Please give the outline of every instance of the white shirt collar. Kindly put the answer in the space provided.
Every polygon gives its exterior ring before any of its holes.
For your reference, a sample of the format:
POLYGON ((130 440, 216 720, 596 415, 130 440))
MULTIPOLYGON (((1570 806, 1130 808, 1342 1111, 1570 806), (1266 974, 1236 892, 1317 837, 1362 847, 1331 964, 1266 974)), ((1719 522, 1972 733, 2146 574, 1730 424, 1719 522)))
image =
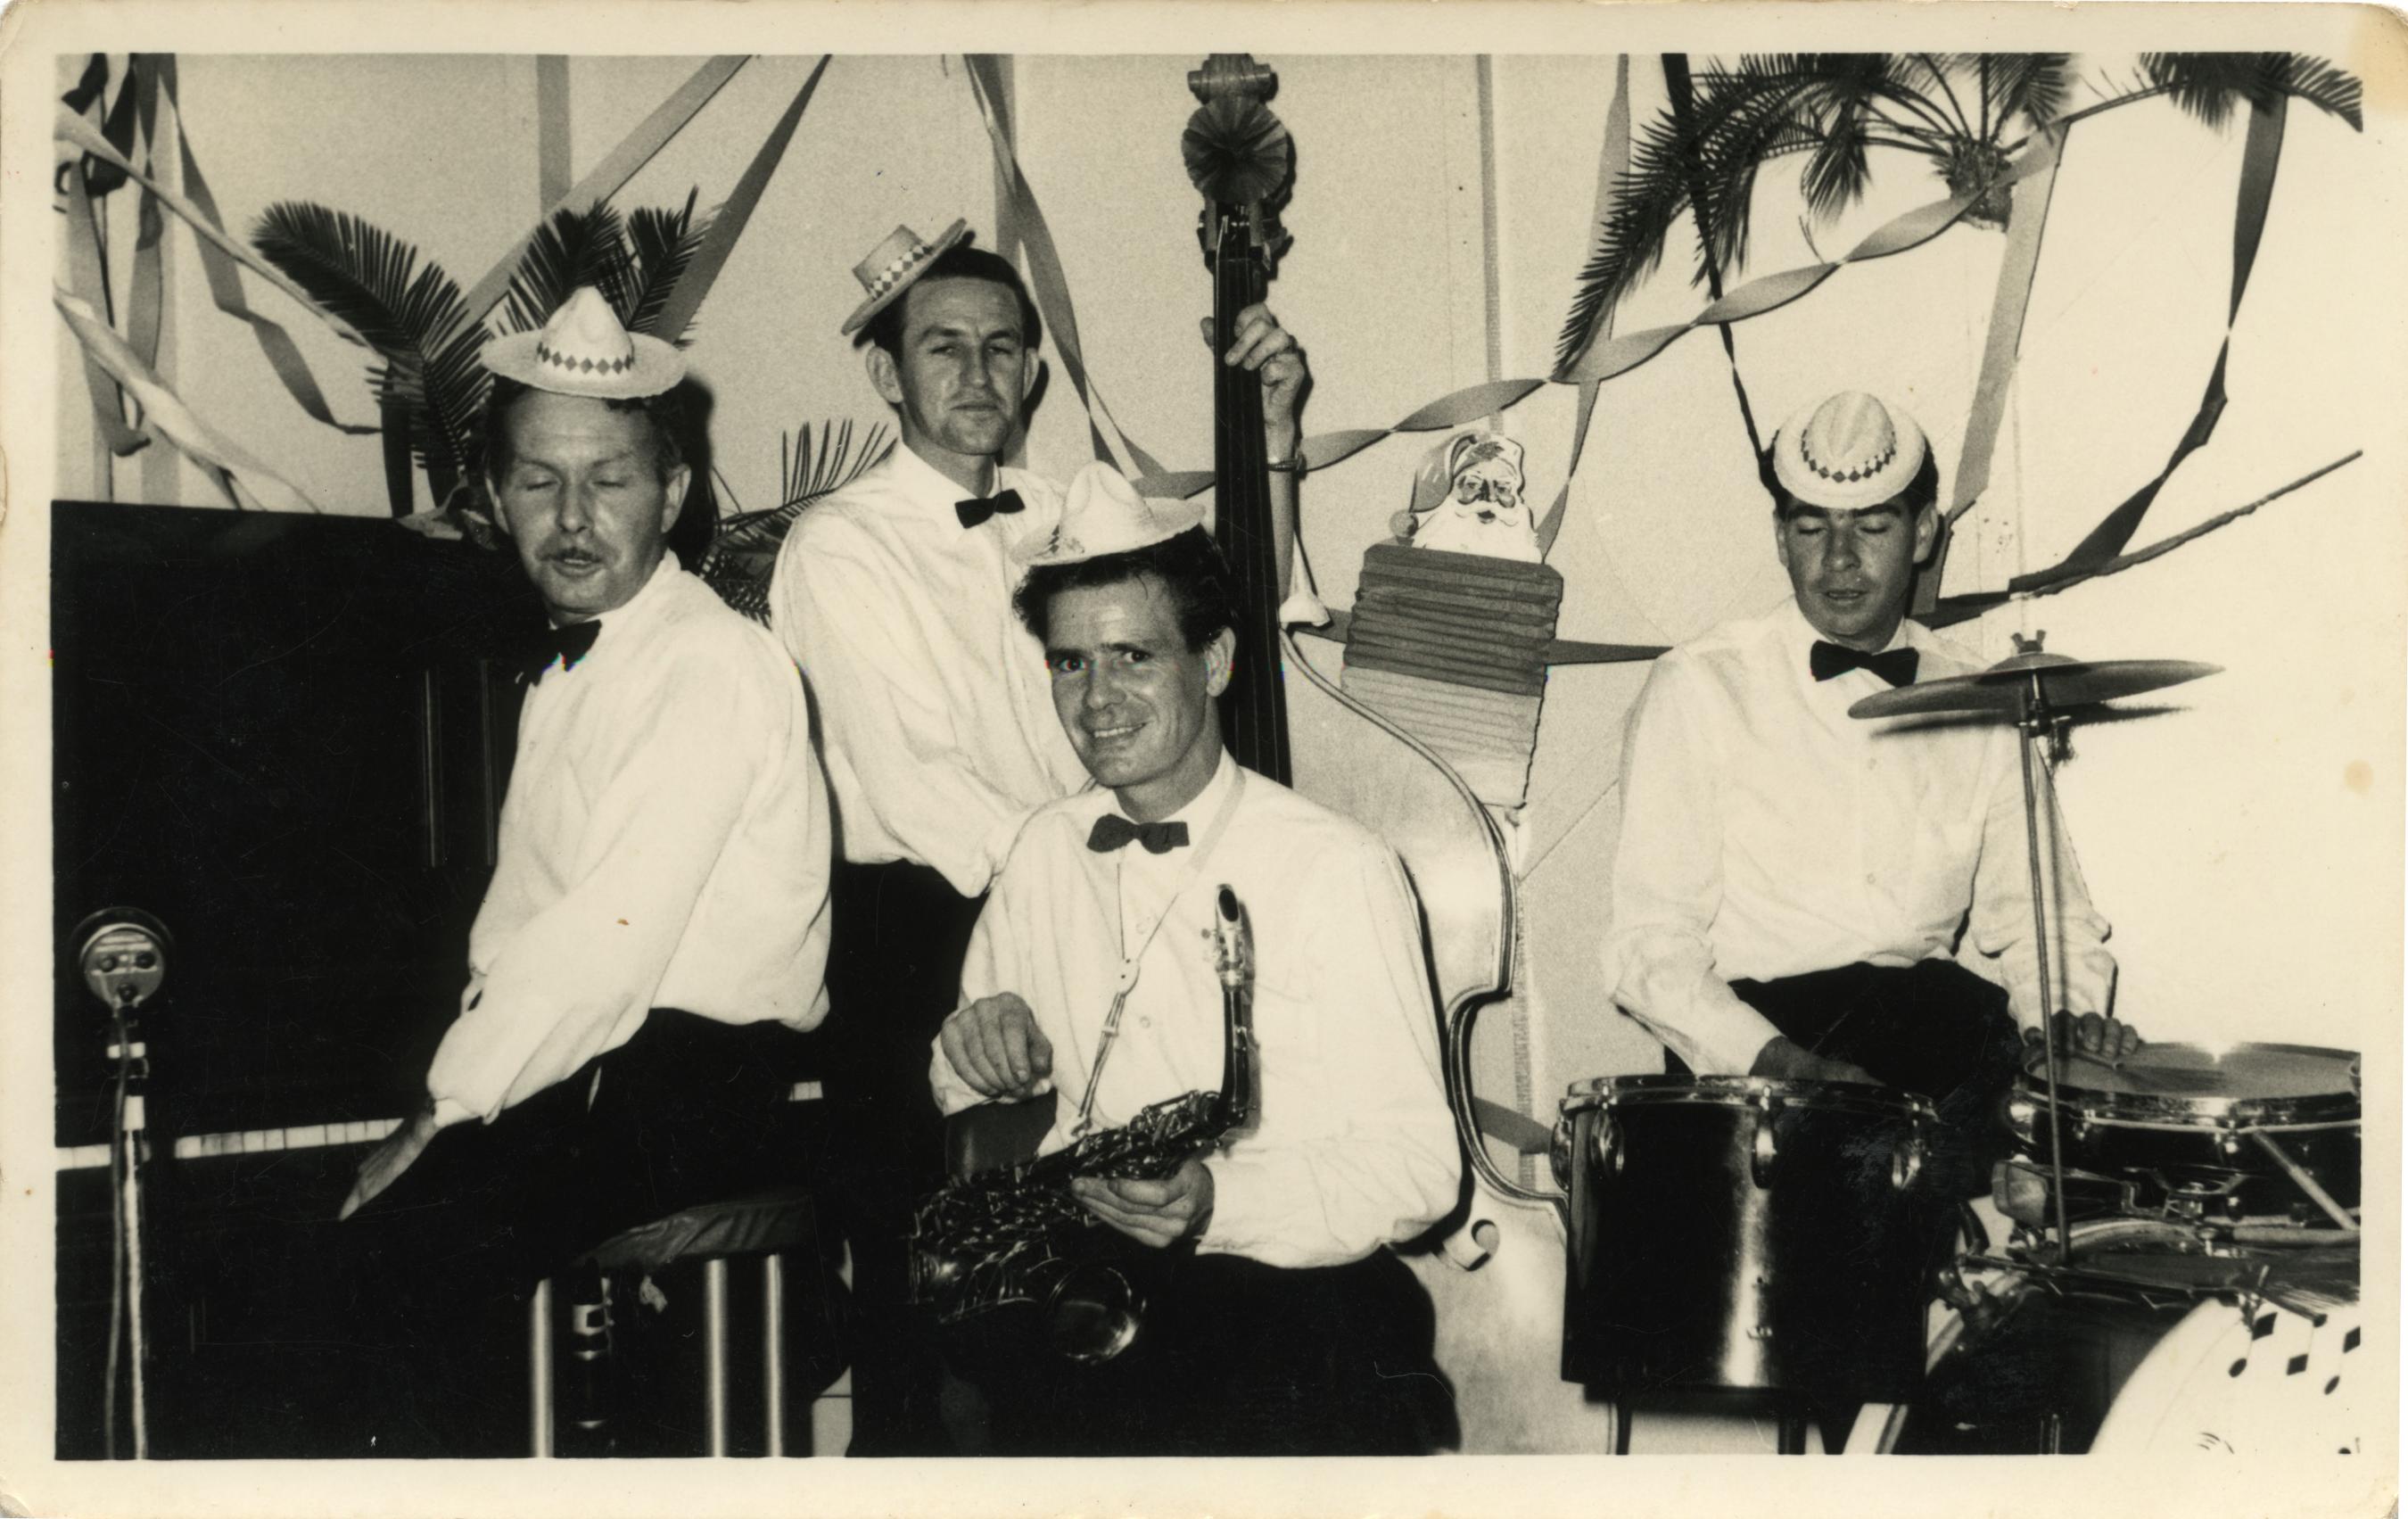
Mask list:
POLYGON ((620 606, 588 620, 602 623, 601 632, 595 637, 595 648, 612 638, 615 633, 630 625, 639 624, 666 603, 669 595, 667 588, 682 569, 675 552, 665 549, 661 559, 638 593, 620 606))
MULTIPOLYGON (((1785 617, 1793 637, 1791 640, 1801 651, 1809 650, 1816 641, 1832 641, 1807 618, 1793 596, 1784 603, 1785 617)), ((1870 652, 1879 654, 1910 645, 1909 628, 1913 625, 1911 618, 1902 616, 1891 638, 1882 648, 1870 652)))
MULTIPOLYGON (((1215 815, 1224 796, 1238 781, 1237 764, 1225 746, 1212 776, 1196 796, 1182 807, 1160 821, 1188 823, 1191 841, 1200 836, 1200 824, 1208 824, 1215 815)), ((1108 791, 1102 793, 1106 802, 1104 810, 1126 818, 1127 814, 1115 795, 1108 791)))
MULTIPOLYGON (((932 515, 942 514, 948 525, 959 525, 952 511, 956 502, 978 498, 908 446, 898 442, 891 455, 895 484, 913 504, 932 515)), ((1004 467, 996 462, 994 490, 1005 489, 1004 467)))

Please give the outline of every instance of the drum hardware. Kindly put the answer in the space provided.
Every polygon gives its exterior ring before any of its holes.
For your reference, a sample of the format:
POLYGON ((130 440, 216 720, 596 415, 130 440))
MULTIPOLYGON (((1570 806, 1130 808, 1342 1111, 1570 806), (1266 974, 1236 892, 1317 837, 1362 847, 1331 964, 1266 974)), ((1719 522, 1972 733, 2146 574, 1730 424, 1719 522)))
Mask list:
POLYGON ((2253 1128, 2246 1131, 2248 1137, 2279 1164, 2295 1183, 2332 1220, 2340 1230, 2356 1236, 2359 1229, 2358 1224, 2322 1185, 2263 1128, 2253 1128))
POLYGON ((2051 1196, 2058 1239, 2070 1246, 2058 1126, 2058 1067, 2046 901, 2039 838, 2039 795, 2034 773, 2035 752, 2044 745, 2051 759, 2063 757, 2068 716, 2060 708, 2090 705, 2187 681, 2217 672, 2217 666, 2184 661, 2084 662, 2043 651, 2044 631, 2014 638, 2017 652, 1984 672, 1902 686, 1852 704, 1849 714, 1859 719, 1933 713, 1975 713, 2011 717, 2023 736, 2020 752, 2041 1010, 2042 1042, 2049 1097, 2050 1164, 2056 1183, 2051 1196))

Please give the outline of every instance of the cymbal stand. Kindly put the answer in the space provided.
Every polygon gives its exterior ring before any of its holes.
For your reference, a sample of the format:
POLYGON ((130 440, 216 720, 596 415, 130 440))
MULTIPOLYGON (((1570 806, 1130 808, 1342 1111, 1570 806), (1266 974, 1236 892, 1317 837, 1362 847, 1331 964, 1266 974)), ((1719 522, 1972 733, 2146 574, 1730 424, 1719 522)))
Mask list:
MULTIPOLYGON (((2028 838, 2028 855, 2034 922, 2047 1097, 2051 1196, 2060 1265, 2071 1265, 2071 1235, 2066 1213, 2064 1171, 2061 1150, 2054 996, 2038 820, 2039 794, 2034 773, 2036 750, 2056 739, 2064 720, 2051 707, 2044 685, 2042 668, 2027 670, 2017 717, 2028 838)), ((2014 636, 2019 653, 2037 653, 2046 634, 2042 630, 2028 639, 2014 636)))

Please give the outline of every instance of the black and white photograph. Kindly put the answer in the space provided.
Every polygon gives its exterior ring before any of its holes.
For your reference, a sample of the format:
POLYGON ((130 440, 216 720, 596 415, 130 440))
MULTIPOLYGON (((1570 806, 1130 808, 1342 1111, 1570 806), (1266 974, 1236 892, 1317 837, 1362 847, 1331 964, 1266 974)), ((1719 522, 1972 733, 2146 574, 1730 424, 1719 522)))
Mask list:
POLYGON ((0 1512, 31 1514, 2112 1512, 2382 1514, 2396 1509, 2408 517, 2402 514, 2408 42, 2374 7, 1048 4, 25 4, 0 17, 1 387, 0 1099, 0 1512))

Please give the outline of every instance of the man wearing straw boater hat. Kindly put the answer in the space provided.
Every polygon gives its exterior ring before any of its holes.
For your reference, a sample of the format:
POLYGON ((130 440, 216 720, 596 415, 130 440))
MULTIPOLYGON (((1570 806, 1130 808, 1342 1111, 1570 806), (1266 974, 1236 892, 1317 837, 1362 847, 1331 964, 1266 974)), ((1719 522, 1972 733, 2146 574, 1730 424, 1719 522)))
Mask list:
MULTIPOLYGON (((910 1454, 948 1448, 938 1416, 939 1377, 903 1305, 908 1209, 939 1177, 939 1125, 923 1080, 925 1043, 953 1002, 956 974, 978 905, 1022 824, 1037 807, 1084 785, 1085 774, 1051 714, 1040 652, 1010 609, 1020 568, 1010 551, 1057 524, 1063 497, 1054 483, 1002 463, 1018 439, 1039 364, 1039 315, 1012 264, 970 243, 962 221, 928 240, 900 226, 853 269, 865 296, 841 327, 863 349, 870 384, 896 411, 901 444, 887 460, 798 518, 779 556, 770 595, 773 624, 810 685, 838 820, 827 1087, 839 1153, 832 1157, 848 1207, 857 1320, 853 1407, 855 1454, 910 1454)), ((1263 306, 1243 312, 1227 361, 1262 376, 1268 458, 1293 466, 1306 371, 1301 350, 1263 306)), ((1294 469, 1273 478, 1293 504, 1294 469)))
MULTIPOLYGON (((1774 437, 1775 546, 1794 595, 1772 612, 1724 624, 1656 661, 1625 736, 1622 815, 1604 964, 1612 996, 1664 1040, 1677 1068, 1706 1074, 1885 1082, 1933 1097, 1950 1146, 1944 1185, 1986 1192, 1997 1125, 1993 1111, 2042 1015, 2016 734, 2005 726, 1856 720, 1847 710, 1861 698, 1911 681, 1973 673, 1978 667, 1904 614, 1915 572, 1936 539, 1937 473, 1921 430, 1903 411, 1864 393, 1842 393, 1797 413, 1774 437), (1953 957, 1962 925, 1980 954, 1999 960, 2003 990, 1953 957)), ((2114 1058, 2139 1039, 2109 1015, 2115 967, 2052 807, 2061 942, 2051 946, 2068 1032, 2085 1050, 2114 1058)))
POLYGON ((1435 1010, 1412 894, 1395 853, 1358 825, 1238 765, 1223 747, 1215 698, 1228 681, 1236 638, 1227 575, 1193 504, 1146 500, 1108 464, 1075 477, 1058 527, 1019 545, 1029 570, 1017 604, 1043 652, 1052 709, 1095 787, 1039 808, 1012 845, 970 940, 957 1009, 932 1042, 930 1081, 945 1111, 1057 1095, 1045 1154, 1083 1134, 1122 1126, 1147 1105, 1223 1083, 1226 1014, 1211 929, 1220 887, 1231 889, 1252 924, 1257 1116, 1161 1182, 1073 1180, 1077 1201, 1148 1252, 1157 1270, 1132 1348, 1097 1369, 1040 1353, 965 1368, 989 1390, 997 1455, 1398 1455, 1452 1442, 1452 1402, 1431 1362, 1432 1312, 1426 1294, 1386 1246, 1419 1234, 1455 1205, 1461 1164, 1440 1072, 1435 1010))
POLYGON ((475 1359, 513 1342, 514 1301, 566 1258, 624 1227, 768 1183, 789 1152, 772 1125, 791 1084, 785 1043, 823 1016, 831 826, 802 685, 776 639, 729 609, 664 547, 688 487, 673 397, 685 365, 669 343, 625 332, 606 298, 582 287, 538 330, 489 342, 481 357, 493 375, 484 467, 498 520, 544 604, 551 626, 526 658, 516 757, 499 824, 497 866, 469 939, 470 980, 427 1072, 423 1104, 364 1165, 343 1210, 401 1279, 396 1304, 416 1333, 459 1344, 419 1399, 419 1416, 446 1435, 428 1455, 523 1449, 523 1384, 489 1385, 475 1359))

